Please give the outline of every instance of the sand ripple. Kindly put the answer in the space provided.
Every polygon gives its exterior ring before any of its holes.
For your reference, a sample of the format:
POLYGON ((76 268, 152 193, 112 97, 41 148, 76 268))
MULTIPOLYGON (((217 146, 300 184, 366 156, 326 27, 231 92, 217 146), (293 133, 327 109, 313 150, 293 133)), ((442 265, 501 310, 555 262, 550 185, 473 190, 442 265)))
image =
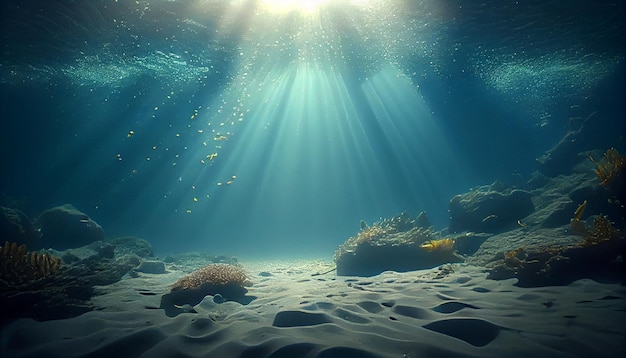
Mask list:
POLYGON ((387 272, 373 278, 338 278, 331 275, 312 278, 306 265, 293 269, 264 267, 258 271, 272 272, 270 276, 258 276, 249 293, 257 298, 247 305, 231 302, 216 304, 209 296, 193 309, 198 313, 183 313, 175 317, 167 317, 162 310, 155 309, 161 291, 166 292, 168 281, 160 286, 149 276, 129 279, 107 288, 97 303, 104 309, 65 320, 41 322, 25 319, 16 321, 1 330, 0 356, 5 357, 286 357, 530 357, 619 357, 625 353, 626 288, 618 285, 601 284, 588 280, 580 280, 568 286, 529 289, 513 286, 514 281, 490 281, 479 268, 457 265, 454 274, 435 280, 436 270, 401 273, 387 272), (154 283, 152 291, 158 295, 146 295, 135 287, 149 287, 154 283))

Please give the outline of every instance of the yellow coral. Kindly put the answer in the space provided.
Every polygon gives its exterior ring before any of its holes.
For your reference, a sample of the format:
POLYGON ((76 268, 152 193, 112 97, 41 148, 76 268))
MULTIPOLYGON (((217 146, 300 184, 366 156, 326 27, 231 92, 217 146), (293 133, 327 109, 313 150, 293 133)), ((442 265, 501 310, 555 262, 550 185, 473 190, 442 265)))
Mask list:
POLYGON ((624 166, 626 157, 621 155, 615 148, 611 148, 606 151, 603 158, 599 161, 595 161, 593 157, 589 154, 589 158, 595 166, 595 172, 597 176, 600 181, 600 185, 604 186, 610 183, 620 172, 624 166))

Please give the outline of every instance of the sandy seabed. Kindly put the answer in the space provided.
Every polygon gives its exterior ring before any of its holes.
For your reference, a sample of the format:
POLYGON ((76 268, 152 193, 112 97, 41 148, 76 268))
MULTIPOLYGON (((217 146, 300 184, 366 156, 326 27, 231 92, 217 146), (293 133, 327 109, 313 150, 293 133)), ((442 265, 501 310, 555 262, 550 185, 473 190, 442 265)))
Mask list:
POLYGON ((257 297, 245 306, 235 302, 215 303, 210 295, 194 308, 196 312, 169 317, 159 307, 161 297, 175 280, 183 275, 183 271, 170 267, 167 274, 142 274, 138 277, 124 279, 112 285, 100 287, 92 301, 100 309, 69 319, 41 322, 21 318, 2 328, 0 340, 0 357, 368 357, 624 357, 626 350, 626 286, 583 280, 559 287, 521 288, 514 286, 516 280, 495 281, 487 279, 483 268, 461 264, 435 269, 402 273, 386 272, 374 277, 338 277, 332 272, 319 275, 332 267, 331 263, 319 260, 273 261, 243 263, 253 283, 247 295, 257 297))

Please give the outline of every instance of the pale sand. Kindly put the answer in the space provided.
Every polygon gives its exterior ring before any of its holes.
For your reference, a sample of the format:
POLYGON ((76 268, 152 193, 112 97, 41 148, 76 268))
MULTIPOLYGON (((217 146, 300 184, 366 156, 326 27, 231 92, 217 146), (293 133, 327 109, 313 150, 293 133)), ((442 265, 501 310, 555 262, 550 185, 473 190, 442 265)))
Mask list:
POLYGON ((453 265, 454 272, 442 277, 439 269, 403 273, 387 272, 371 278, 336 277, 334 272, 317 276, 311 274, 325 271, 332 264, 311 260, 243 263, 254 284, 247 294, 258 297, 246 306, 232 302, 214 304, 210 296, 194 308, 199 313, 185 313, 169 319, 160 308, 160 297, 183 272, 171 268, 166 275, 142 275, 137 278, 126 278, 116 284, 99 288, 102 295, 94 297, 93 302, 103 308, 71 319, 43 322, 22 318, 1 330, 0 356, 7 357, 267 357, 622 357, 626 351, 626 290, 624 286, 581 280, 565 287, 519 288, 514 286, 515 280, 499 281, 488 280, 481 268, 464 265, 453 265), (264 270, 272 276, 259 276, 264 270))

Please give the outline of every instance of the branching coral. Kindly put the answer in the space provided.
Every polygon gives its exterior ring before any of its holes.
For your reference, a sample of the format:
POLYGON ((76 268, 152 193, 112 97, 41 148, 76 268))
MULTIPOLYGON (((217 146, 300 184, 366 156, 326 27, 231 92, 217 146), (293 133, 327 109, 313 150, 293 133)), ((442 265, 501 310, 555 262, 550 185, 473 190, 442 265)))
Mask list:
POLYGON ((4 246, 0 246, 0 280, 4 286, 15 286, 50 276, 58 272, 63 264, 60 258, 45 253, 35 252, 29 252, 26 246, 6 241, 4 246))
POLYGON ((247 276, 243 270, 237 266, 226 264, 210 264, 196 271, 191 274, 180 279, 172 286, 172 291, 192 289, 200 289, 203 285, 224 286, 229 285, 244 286, 248 284, 248 280, 247 276))
POLYGON ((214 300, 236 301, 246 305, 249 301, 245 296, 247 292, 245 287, 250 285, 248 278, 244 271, 238 266, 227 264, 210 264, 173 283, 171 292, 162 296, 161 301, 161 308, 163 308, 168 316, 172 317, 184 312, 189 312, 181 307, 186 304, 193 306, 198 304, 208 295, 214 296, 214 300))
POLYGON ((611 148, 606 151, 603 157, 600 161, 596 161, 590 154, 588 158, 592 161, 595 166, 595 172, 597 176, 600 181, 600 185, 605 186, 609 184, 619 175, 621 171, 624 167, 626 157, 621 155, 615 148, 611 148))

